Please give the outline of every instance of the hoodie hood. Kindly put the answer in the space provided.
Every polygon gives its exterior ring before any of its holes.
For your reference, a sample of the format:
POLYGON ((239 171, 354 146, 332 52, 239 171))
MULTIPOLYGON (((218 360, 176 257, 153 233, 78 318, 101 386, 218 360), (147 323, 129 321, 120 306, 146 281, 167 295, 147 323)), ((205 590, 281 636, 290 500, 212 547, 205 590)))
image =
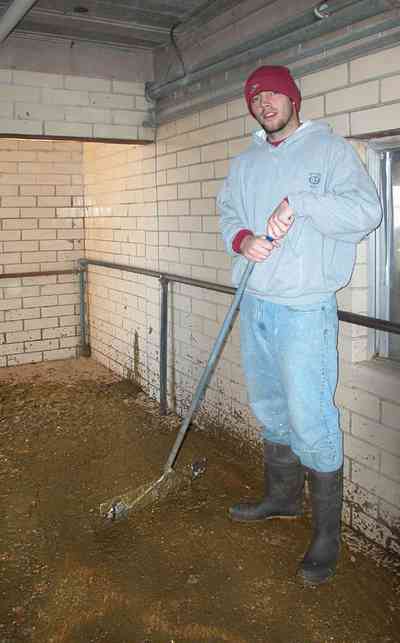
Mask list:
MULTIPOLYGON (((332 130, 329 124, 322 122, 309 120, 300 124, 300 126, 292 134, 282 141, 281 145, 287 145, 294 141, 296 141, 306 135, 313 133, 332 134, 332 130)), ((252 134, 252 139, 254 144, 261 145, 269 144, 272 147, 276 147, 268 143, 267 134, 264 129, 257 129, 252 134)))

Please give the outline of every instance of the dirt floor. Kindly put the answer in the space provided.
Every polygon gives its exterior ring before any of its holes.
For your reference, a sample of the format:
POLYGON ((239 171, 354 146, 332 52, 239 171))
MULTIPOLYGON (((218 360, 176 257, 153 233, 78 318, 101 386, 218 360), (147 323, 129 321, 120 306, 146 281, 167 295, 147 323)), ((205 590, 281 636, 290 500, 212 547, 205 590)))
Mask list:
POLYGON ((310 537, 309 516, 296 521, 272 521, 252 526, 232 524, 226 514, 231 503, 261 490, 261 469, 253 454, 238 452, 228 437, 191 429, 177 461, 177 470, 207 457, 206 473, 194 481, 190 490, 113 523, 100 518, 99 504, 120 492, 158 478, 179 426, 177 418, 160 419, 156 406, 130 383, 121 381, 91 360, 71 361, 0 370, 0 643, 69 643, 368 643, 400 642, 400 581, 396 566, 380 565, 365 554, 362 547, 351 550, 345 544, 336 579, 317 589, 305 588, 294 579, 295 570, 310 537))

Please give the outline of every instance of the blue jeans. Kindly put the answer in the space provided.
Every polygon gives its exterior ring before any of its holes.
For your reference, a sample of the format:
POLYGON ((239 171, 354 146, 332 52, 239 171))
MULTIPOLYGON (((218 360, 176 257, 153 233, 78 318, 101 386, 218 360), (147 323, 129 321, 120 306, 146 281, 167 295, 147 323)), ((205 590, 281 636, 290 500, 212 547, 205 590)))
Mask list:
POLYGON ((334 295, 317 304, 290 306, 276 304, 245 294, 241 303, 240 326, 242 360, 252 411, 262 426, 266 440, 289 445, 303 465, 317 471, 326 472, 338 470, 343 462, 343 446, 342 433, 339 426, 339 415, 333 401, 338 375, 338 362, 337 343, 338 323, 336 299, 334 295))

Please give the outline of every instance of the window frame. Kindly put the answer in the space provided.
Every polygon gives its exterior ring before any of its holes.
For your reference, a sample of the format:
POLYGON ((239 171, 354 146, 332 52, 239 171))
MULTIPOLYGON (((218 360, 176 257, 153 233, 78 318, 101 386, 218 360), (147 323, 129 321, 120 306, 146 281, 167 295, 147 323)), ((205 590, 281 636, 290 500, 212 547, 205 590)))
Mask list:
MULTIPOLYGON (((393 246, 393 200, 387 196, 392 194, 392 178, 391 165, 395 154, 400 156, 400 135, 389 139, 381 139, 368 142, 367 151, 367 169, 376 186, 381 203, 383 215, 381 225, 369 235, 368 244, 368 315, 375 318, 390 320, 390 262, 393 246)), ((370 329, 368 333, 368 344, 367 348, 369 358, 380 357, 398 364, 399 360, 389 356, 389 333, 385 331, 370 329)))

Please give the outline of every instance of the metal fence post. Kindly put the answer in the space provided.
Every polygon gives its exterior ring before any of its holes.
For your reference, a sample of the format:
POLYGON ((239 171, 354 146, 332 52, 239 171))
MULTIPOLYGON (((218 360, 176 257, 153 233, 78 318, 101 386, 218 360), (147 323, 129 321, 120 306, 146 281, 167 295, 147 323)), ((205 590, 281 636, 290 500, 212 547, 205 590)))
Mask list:
POLYGON ((167 414, 167 378, 168 354, 168 291, 169 281, 166 277, 162 276, 159 278, 161 286, 161 297, 160 320, 160 414, 164 416, 167 414))
POLYGON ((89 357, 91 353, 90 346, 87 342, 86 306, 86 287, 87 263, 83 260, 79 260, 79 278, 80 300, 80 356, 89 357))

